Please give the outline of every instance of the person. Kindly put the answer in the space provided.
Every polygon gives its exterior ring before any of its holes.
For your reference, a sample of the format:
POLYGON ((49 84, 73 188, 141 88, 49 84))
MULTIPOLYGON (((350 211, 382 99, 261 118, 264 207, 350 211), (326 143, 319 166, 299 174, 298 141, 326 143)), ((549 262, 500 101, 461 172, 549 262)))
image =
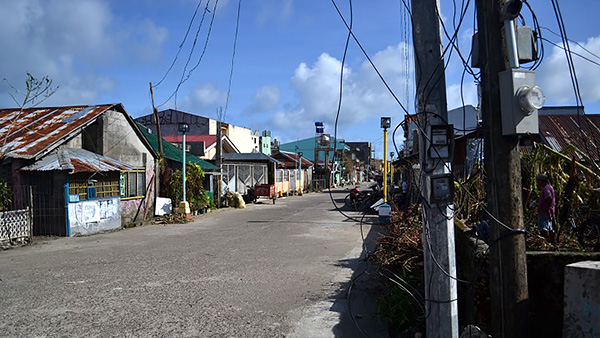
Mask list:
POLYGON ((401 184, 402 200, 402 207, 404 208, 408 206, 408 183, 405 179, 401 184))
POLYGON ((538 209, 538 228, 542 236, 549 242, 554 243, 555 237, 553 229, 553 220, 555 212, 555 192, 548 180, 548 176, 544 174, 539 174, 536 179, 536 183, 541 192, 537 203, 538 209))

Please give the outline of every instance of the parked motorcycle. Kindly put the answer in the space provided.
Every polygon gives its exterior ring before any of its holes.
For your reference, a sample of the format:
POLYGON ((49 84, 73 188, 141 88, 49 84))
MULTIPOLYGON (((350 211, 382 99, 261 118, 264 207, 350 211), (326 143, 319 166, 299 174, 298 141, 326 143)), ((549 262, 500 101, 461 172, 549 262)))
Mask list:
POLYGON ((245 203, 256 203, 258 198, 255 193, 255 188, 251 186, 247 186, 247 189, 246 194, 242 195, 242 197, 245 203))

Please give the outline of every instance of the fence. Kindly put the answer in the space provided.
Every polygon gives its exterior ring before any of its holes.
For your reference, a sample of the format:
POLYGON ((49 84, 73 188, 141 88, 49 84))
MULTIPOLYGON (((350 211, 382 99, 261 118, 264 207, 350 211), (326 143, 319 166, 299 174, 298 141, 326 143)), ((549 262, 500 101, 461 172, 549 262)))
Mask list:
POLYGON ((30 240, 32 233, 32 219, 31 210, 28 206, 26 209, 0 212, 0 242, 8 241, 10 243, 19 240, 30 240))

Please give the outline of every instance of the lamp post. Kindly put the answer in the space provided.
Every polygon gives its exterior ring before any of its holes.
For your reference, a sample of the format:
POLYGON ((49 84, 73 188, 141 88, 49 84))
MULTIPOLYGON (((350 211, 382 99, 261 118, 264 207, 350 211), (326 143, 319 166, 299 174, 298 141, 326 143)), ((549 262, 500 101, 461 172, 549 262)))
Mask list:
POLYGON ((299 176, 300 180, 299 185, 300 185, 299 190, 299 195, 302 195, 304 186, 302 176, 302 160, 303 152, 298 152, 298 156, 299 176))
POLYGON ((394 188, 394 183, 393 179, 394 175, 394 169, 393 164, 394 152, 390 152, 390 194, 393 200, 394 188))
POLYGON ((186 215, 190 214, 189 204, 186 200, 186 137, 185 133, 189 131, 189 126, 186 122, 182 122, 178 124, 178 129, 182 134, 182 155, 183 159, 182 168, 182 174, 183 198, 180 204, 179 208, 181 213, 185 213, 186 215))
POLYGON ((391 125, 391 117, 381 117, 381 127, 384 131, 384 144, 383 155, 384 159, 383 172, 384 177, 383 178, 384 189, 383 194, 383 204, 379 208, 378 212, 379 218, 379 222, 383 224, 389 224, 390 220, 391 212, 391 207, 387 203, 387 130, 391 125))
POLYGON ((391 124, 391 118, 389 117, 382 117, 381 120, 381 128, 383 128, 384 132, 383 140, 384 144, 383 154, 384 158, 384 163, 383 167, 384 171, 383 176, 383 187, 384 203, 387 203, 387 129, 390 128, 391 124))

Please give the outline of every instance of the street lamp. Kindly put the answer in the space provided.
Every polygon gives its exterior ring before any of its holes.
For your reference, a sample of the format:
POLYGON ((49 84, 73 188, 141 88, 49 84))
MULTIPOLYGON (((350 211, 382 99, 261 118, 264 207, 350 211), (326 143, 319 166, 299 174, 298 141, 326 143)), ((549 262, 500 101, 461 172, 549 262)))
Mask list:
POLYGON ((383 164, 384 171, 383 175, 384 175, 383 183, 384 183, 383 189, 385 190, 383 192, 384 196, 384 203, 387 203, 387 129, 391 127, 391 118, 389 117, 381 117, 381 128, 383 128, 384 132, 384 140, 383 138, 384 144, 383 154, 384 160, 384 166, 383 164))
POLYGON ((178 131, 182 133, 182 141, 183 161, 182 165, 183 193, 183 198, 181 203, 179 207, 181 212, 186 213, 184 214, 189 214, 189 205, 186 200, 186 137, 185 133, 189 131, 189 124, 185 123, 186 122, 182 122, 178 124, 178 131))
POLYGON ((388 224, 390 221, 391 207, 387 203, 387 129, 391 127, 391 117, 381 117, 381 127, 384 131, 384 147, 383 151, 384 163, 383 170, 384 168, 383 179, 384 188, 383 195, 383 203, 380 207, 378 212, 379 216, 379 222, 383 224, 388 224))
POLYGON ((298 156, 299 174, 300 182, 299 195, 302 195, 303 193, 302 191, 304 187, 304 183, 302 173, 302 160, 303 152, 298 152, 298 156))

